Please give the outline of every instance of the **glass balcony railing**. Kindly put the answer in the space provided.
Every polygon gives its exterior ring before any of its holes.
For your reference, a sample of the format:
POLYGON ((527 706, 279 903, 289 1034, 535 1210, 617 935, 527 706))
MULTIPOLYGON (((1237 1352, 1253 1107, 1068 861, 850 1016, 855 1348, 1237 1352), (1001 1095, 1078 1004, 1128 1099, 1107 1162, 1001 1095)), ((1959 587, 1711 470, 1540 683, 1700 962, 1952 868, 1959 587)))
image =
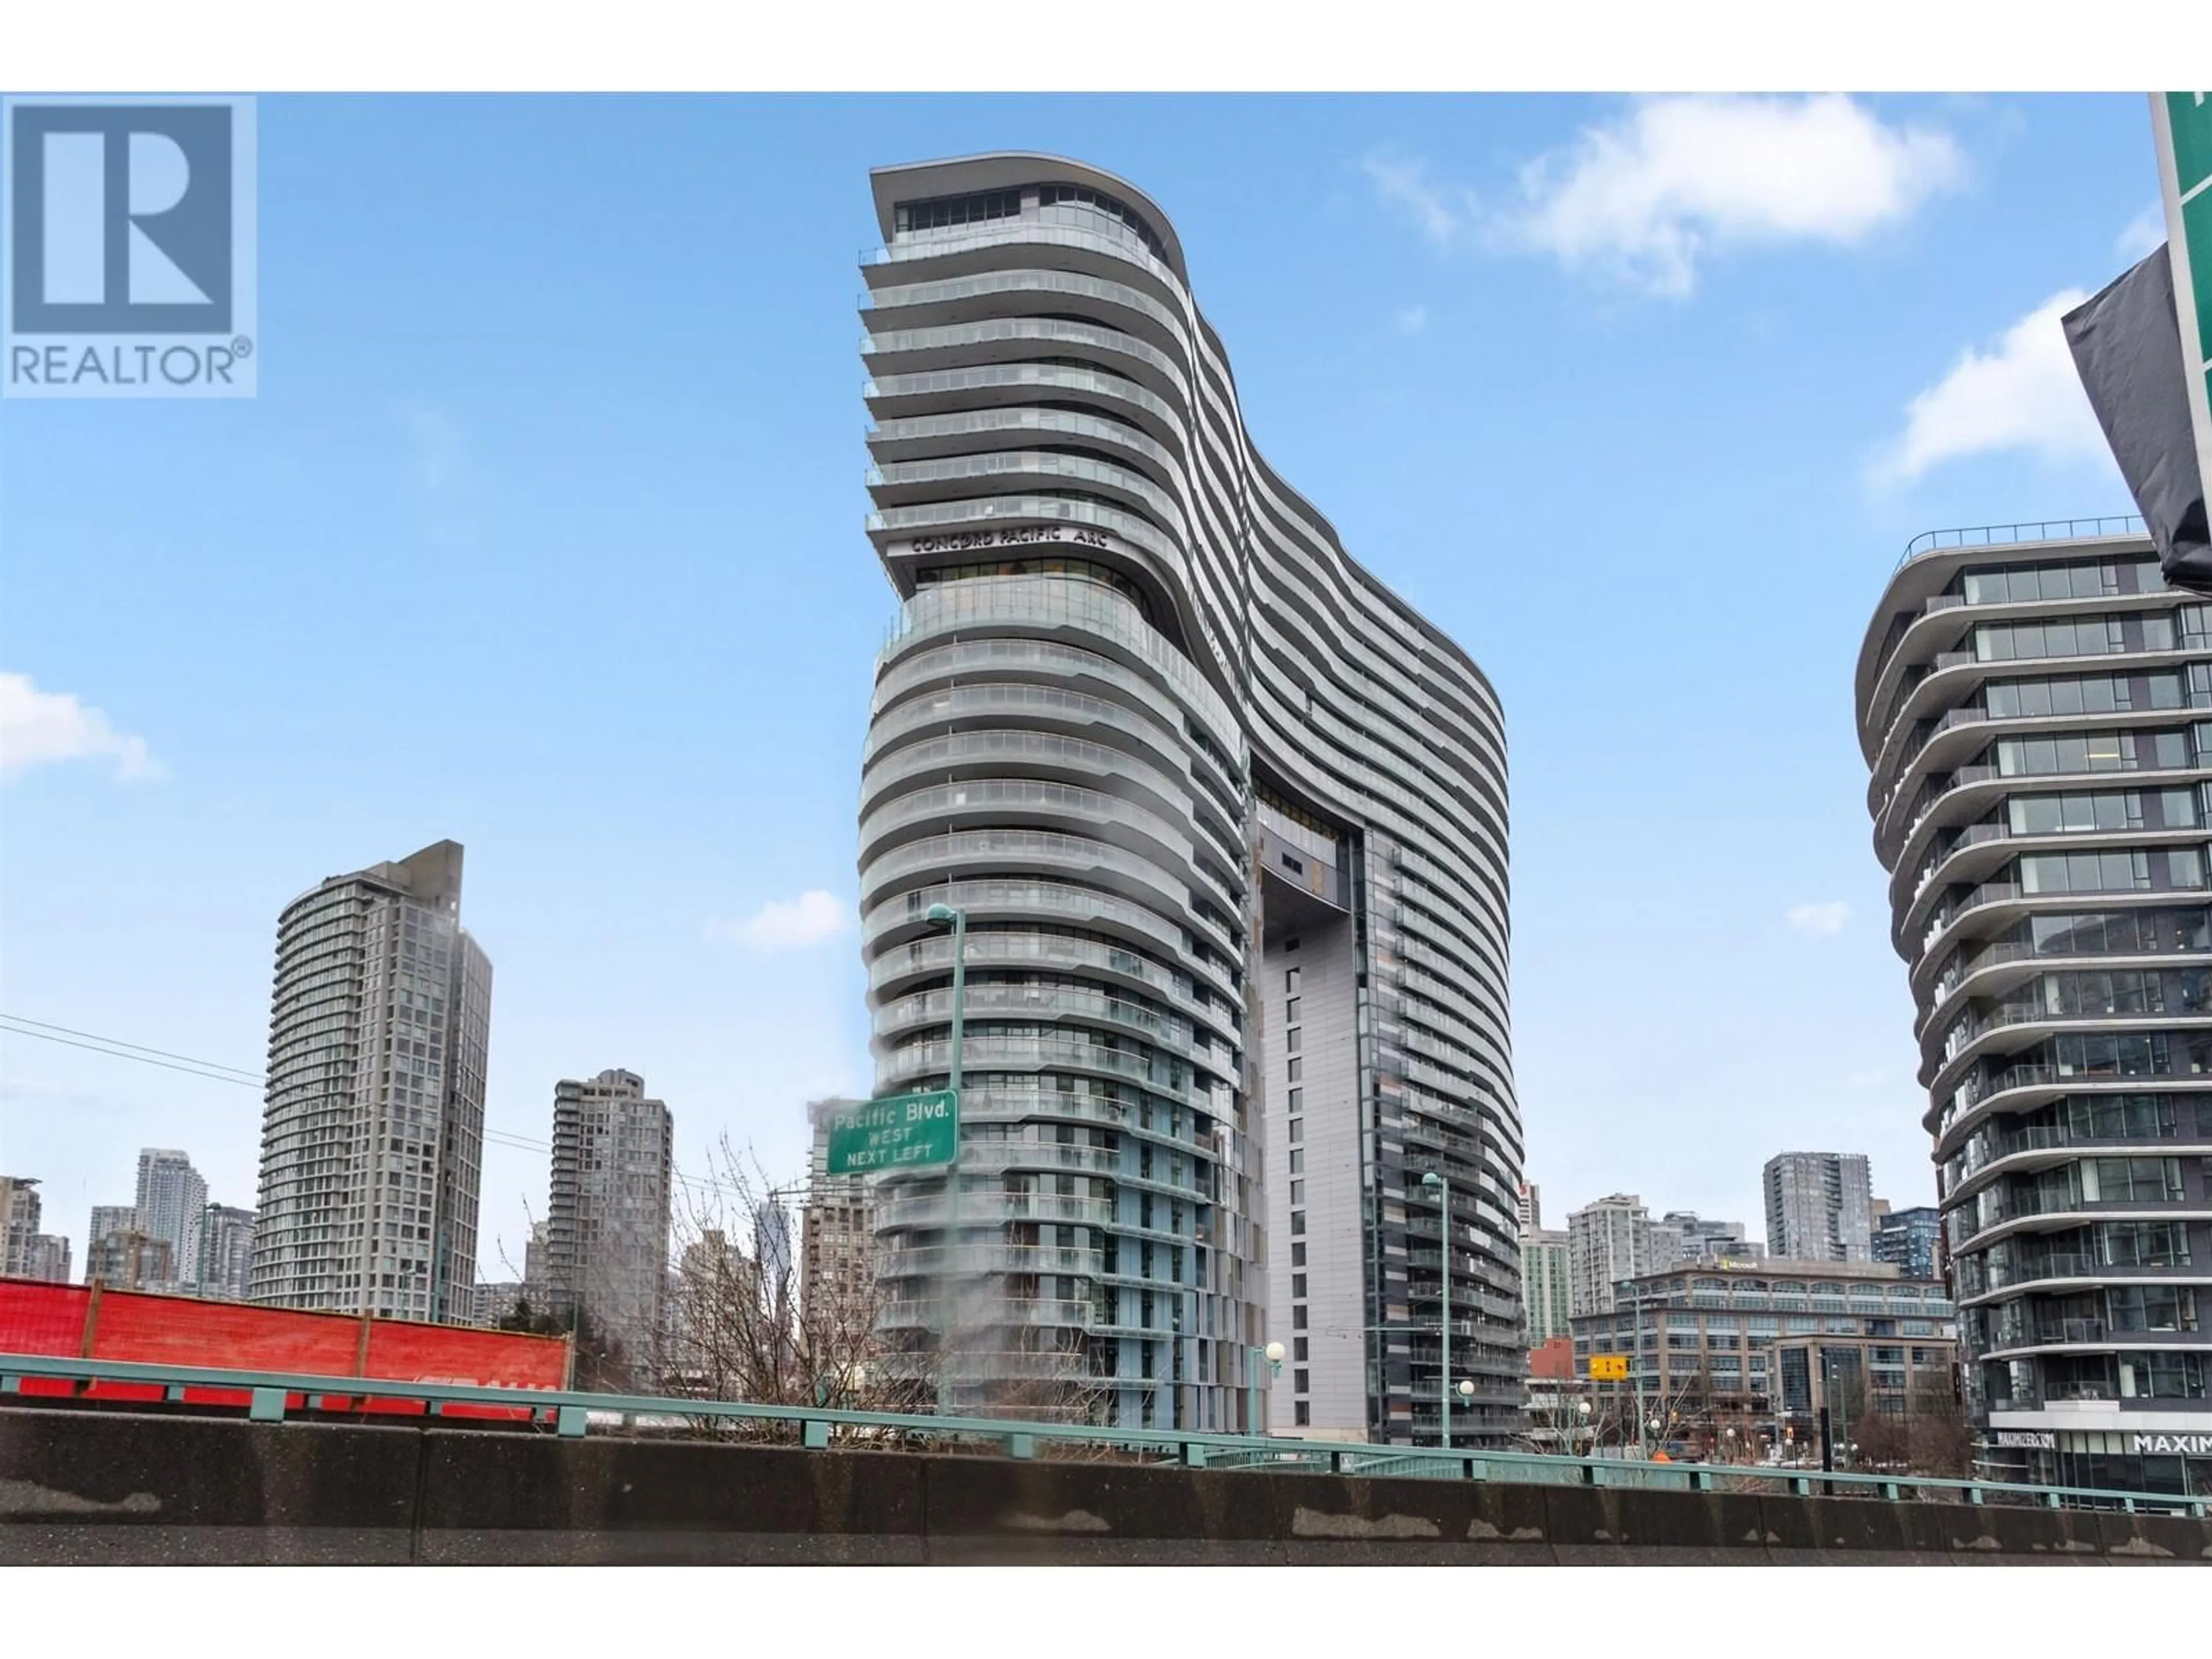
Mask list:
POLYGON ((1911 538, 1899 562, 1899 570, 1917 558, 1938 552, 1973 546, 1995 546, 2101 537, 2142 536, 2147 533, 2143 520, 2137 515, 2118 515, 2092 519, 2028 522, 1926 532, 1911 538))

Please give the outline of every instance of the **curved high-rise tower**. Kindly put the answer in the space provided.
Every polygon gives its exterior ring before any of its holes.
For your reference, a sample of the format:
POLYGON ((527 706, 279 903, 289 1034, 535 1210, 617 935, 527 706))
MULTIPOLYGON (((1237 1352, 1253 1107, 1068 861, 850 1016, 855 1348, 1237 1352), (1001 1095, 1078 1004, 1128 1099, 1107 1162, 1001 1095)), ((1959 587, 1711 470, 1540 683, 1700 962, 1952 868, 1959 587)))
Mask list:
POLYGON ((2154 550, 2138 528, 2109 520, 1948 533, 1916 540, 1877 606, 1857 662, 1856 708, 1880 859, 1892 874, 1893 943, 1909 964, 1943 1228, 1983 1463, 1995 1474, 2075 1485, 2202 1492, 2212 1479, 2212 1344, 2200 1315, 2212 1256, 2212 915, 2206 862, 2212 810, 2212 607, 2164 585, 2154 550))
POLYGON ((1224 349, 1194 304, 1174 228, 1139 191, 1090 167, 1044 155, 1008 154, 877 171, 873 188, 885 246, 864 256, 872 538, 904 607, 879 660, 860 795, 860 883, 880 1093, 947 1082, 952 941, 930 908, 959 909, 968 924, 961 1189, 949 1206, 941 1177, 887 1181, 873 1209, 891 1341, 927 1353, 949 1319, 957 1403, 1082 1410, 1123 1425, 1242 1428, 1259 1345, 1285 1345, 1267 1414, 1278 1432, 1435 1443, 1447 1381, 1457 1443, 1495 1442, 1518 1425, 1521 1367, 1515 1198, 1522 1158, 1509 1044, 1506 763, 1498 700, 1468 656, 1350 559, 1325 520, 1271 472, 1248 441, 1224 349), (1451 1376, 1440 1370, 1448 1266, 1451 1376))
POLYGON ((491 964, 459 920, 464 848, 449 840, 352 874, 330 878, 287 906, 279 921, 251 1291, 252 1300, 283 1306, 465 1323, 473 1313, 491 964))

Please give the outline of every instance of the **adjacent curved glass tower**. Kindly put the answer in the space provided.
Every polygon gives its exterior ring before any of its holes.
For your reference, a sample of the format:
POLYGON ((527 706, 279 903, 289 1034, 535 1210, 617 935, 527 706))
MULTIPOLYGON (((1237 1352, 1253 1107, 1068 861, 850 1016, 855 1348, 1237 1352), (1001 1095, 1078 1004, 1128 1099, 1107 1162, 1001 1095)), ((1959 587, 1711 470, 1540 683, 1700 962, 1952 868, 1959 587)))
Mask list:
POLYGON ((2212 1340, 2199 1319, 2212 1267, 2212 914, 2208 914, 2207 839, 2212 826, 2212 607, 2166 587, 2148 540, 2109 520, 2118 533, 2038 540, 2045 526, 2008 527, 1915 542, 1877 607, 1857 664, 1856 704, 1878 856, 1892 873, 1893 941, 1910 966, 1944 1230, 1983 1460, 1994 1473, 2088 1486, 2203 1491, 2212 1478, 2212 1340))
POLYGON ((1511 1433, 1521 1406, 1515 1196, 1522 1159, 1509 1036, 1506 763, 1498 700, 1471 660, 1344 554, 1328 523, 1269 471, 1248 441, 1223 348, 1193 303, 1175 230, 1140 191, 1096 169, 1048 155, 1006 154, 877 171, 872 180, 885 246, 863 255, 872 540, 904 606, 878 664, 860 802, 861 902, 880 1094, 947 1082, 952 940, 927 912, 950 904, 967 917, 962 1185, 951 1204, 941 1177, 886 1181, 873 1209, 892 1345, 921 1356, 946 1348, 958 1407, 1073 1411, 1127 1425, 1241 1429, 1257 1381, 1277 1431, 1434 1443, 1440 1431, 1442 1288, 1449 1263, 1450 1304, 1454 1440, 1476 1445, 1511 1433), (1253 1362, 1270 1339, 1287 1350, 1279 1377, 1253 1362))

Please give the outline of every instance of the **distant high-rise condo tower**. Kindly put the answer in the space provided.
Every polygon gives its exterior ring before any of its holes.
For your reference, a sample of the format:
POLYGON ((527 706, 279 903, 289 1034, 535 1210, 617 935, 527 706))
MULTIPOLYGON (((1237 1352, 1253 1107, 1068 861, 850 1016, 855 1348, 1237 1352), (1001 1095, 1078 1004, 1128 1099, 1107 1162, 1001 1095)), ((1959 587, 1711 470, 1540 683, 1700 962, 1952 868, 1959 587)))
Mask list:
POLYGON ((42 1206, 36 1179, 0 1176, 0 1275, 21 1275, 31 1248, 31 1239, 40 1232, 42 1206))
POLYGON ((903 607, 878 666, 861 788, 859 869, 879 1093, 946 1084, 952 942, 931 907, 964 912, 968 940, 963 1181, 954 1206, 941 1176, 886 1177, 874 1210, 890 1344, 934 1352, 951 1304, 953 1404, 1083 1410, 1128 1426, 1244 1427, 1248 1382, 1266 1388, 1268 1425, 1286 1433, 1435 1444, 1439 1434, 1442 1286, 1449 1276, 1453 1372, 1476 1389, 1450 1416, 1462 1444, 1500 1444, 1522 1427, 1516 1191, 1523 1158, 1508 1029, 1507 769, 1498 700, 1468 654, 1348 556, 1327 521, 1265 465, 1248 437, 1224 349, 1194 303, 1182 244, 1160 208, 1120 179, 1058 156, 1004 153, 873 173, 884 248, 864 257, 872 538, 903 607), (1289 1352, 1279 1379, 1249 1357, 1273 1337, 1289 1352))
POLYGON ((206 1182, 193 1167, 186 1152, 148 1147, 139 1154, 135 1214, 137 1228, 149 1237, 167 1243, 178 1284, 188 1286, 198 1283, 207 1191, 206 1182))
POLYGON ((252 1210, 217 1204, 208 1206, 202 1231, 198 1284, 201 1296, 243 1301, 250 1295, 252 1248, 257 1218, 252 1210))
POLYGON ((1869 1262, 1873 1260, 1869 1161, 1864 1155, 1816 1152, 1785 1152, 1771 1158, 1764 1167, 1762 1179, 1769 1246, 1774 1256, 1800 1261, 1835 1261, 1869 1262))
POLYGON ((810 1103, 807 1108, 811 1134, 809 1181, 800 1224, 800 1304, 809 1327, 828 1337, 849 1336, 866 1331, 873 1322, 876 1285, 868 1185, 861 1176, 829 1175, 830 1124, 836 1113, 862 1103, 833 1097, 810 1103))
POLYGON ((1551 1339, 1571 1335, 1572 1283, 1571 1234, 1565 1231, 1534 1228, 1522 1233, 1520 1247, 1527 1342, 1532 1348, 1551 1339))
POLYGON ((1946 1246, 1984 1469, 2015 1478, 2203 1493, 2212 1481, 2212 922, 2206 856, 2212 833, 2212 604, 2166 586, 2151 543, 2130 523, 2006 526, 1917 538, 1878 602, 1858 658, 1855 696, 1878 856, 1890 875, 1893 945, 1908 964, 1946 1246))
POLYGON ((252 1288, 253 1300, 279 1305, 466 1323, 473 1312, 491 963, 459 923, 463 848, 443 841, 399 861, 328 879, 288 906, 280 917, 252 1288))
POLYGON ((1650 1273, 1654 1257, 1653 1226, 1647 1209, 1638 1196, 1616 1194, 1594 1202, 1568 1214, 1571 1315, 1577 1317, 1614 1310, 1620 1284, 1650 1273))
POLYGON ((580 1308, 621 1350, 621 1358, 637 1387, 649 1386, 658 1376, 669 1254, 673 1149, 672 1116, 663 1102, 645 1098, 642 1078, 625 1071, 606 1069, 590 1080, 565 1079, 556 1085, 550 1194, 544 1245, 544 1270, 550 1281, 549 1299, 556 1313, 580 1308))

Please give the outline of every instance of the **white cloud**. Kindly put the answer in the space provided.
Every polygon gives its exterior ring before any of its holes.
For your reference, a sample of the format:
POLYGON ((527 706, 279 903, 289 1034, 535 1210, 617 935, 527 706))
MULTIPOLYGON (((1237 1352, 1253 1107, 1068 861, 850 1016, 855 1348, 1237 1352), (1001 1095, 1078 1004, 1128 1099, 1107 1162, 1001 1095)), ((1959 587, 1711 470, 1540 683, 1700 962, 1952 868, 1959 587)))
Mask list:
POLYGON ((2167 229, 2162 204, 2154 202, 2128 224, 2116 240, 2115 252, 2119 257, 2132 263, 2145 259, 2167 240, 2167 229))
POLYGON ((848 931, 854 922, 851 906, 826 890, 811 890, 793 899, 771 901, 749 916, 736 921, 710 920, 706 930, 709 939, 729 939, 761 951, 805 948, 823 943, 848 931))
POLYGON ((1474 193, 1458 186, 1434 187, 1426 181, 1425 166, 1419 161, 1376 155, 1367 157, 1362 166, 1381 196, 1413 219, 1425 236, 1439 246, 1450 246, 1475 226, 1479 205, 1474 193))
POLYGON ((1911 482, 1945 461, 1989 453, 2026 450, 2053 462, 2109 458, 2109 447, 2087 401, 2064 337, 2061 318, 2088 296, 2071 288, 2054 295, 2008 329, 1986 349, 1967 348, 1942 379, 1917 395, 1906 408, 1905 428, 1870 469, 1876 483, 1911 482))
POLYGON ((1426 327, 1429 320, 1429 311, 1423 305, 1403 308, 1396 313, 1394 321, 1399 331, 1409 335, 1419 333, 1426 327))
POLYGON ((40 691, 27 674, 0 672, 0 780, 13 780, 38 766, 81 760, 111 760, 118 781, 150 780, 164 775, 163 769, 150 757, 143 738, 118 731, 102 711, 86 706, 74 695, 40 691))
POLYGON ((1551 253, 1567 267, 1596 269, 1667 297, 1687 296, 1703 257, 1725 248, 1803 240, 1848 246, 1911 216, 1927 198, 1962 181, 1965 159, 1949 135, 1929 127, 1887 125, 1849 96, 1821 94, 1807 97, 1668 96, 1639 100, 1622 119, 1584 131, 1571 149, 1540 158, 1521 170, 1521 207, 1498 218, 1494 228, 1506 244, 1551 253))
POLYGON ((1790 909, 1786 915, 1787 923, 1793 931, 1808 937, 1832 936, 1843 930, 1850 917, 1850 907, 1840 900, 1800 904, 1790 909))

